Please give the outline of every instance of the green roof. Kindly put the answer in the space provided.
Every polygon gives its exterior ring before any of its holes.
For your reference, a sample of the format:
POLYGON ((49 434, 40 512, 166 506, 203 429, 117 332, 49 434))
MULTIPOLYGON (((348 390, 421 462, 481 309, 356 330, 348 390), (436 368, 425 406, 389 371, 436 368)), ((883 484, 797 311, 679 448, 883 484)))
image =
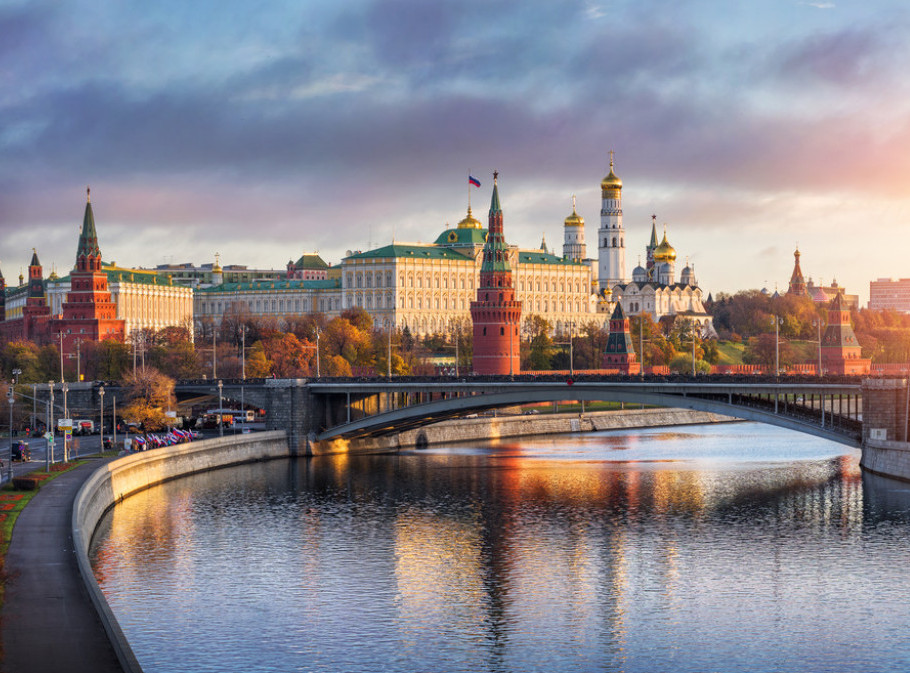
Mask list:
POLYGON ((372 250, 351 255, 348 259, 389 258, 434 259, 452 259, 462 261, 473 260, 473 257, 464 254, 455 249, 431 245, 392 244, 372 250))
POLYGON ((455 247, 459 246, 476 245, 483 245, 486 239, 487 233, 487 229, 466 228, 453 228, 443 231, 435 241, 435 245, 450 246, 455 247))
POLYGON ((552 254, 541 251, 520 251, 517 257, 517 263, 522 264, 551 264, 569 266, 584 266, 583 262, 578 261, 556 256, 552 254))
POLYGON ((329 265, 317 254, 303 254, 293 265, 298 269, 316 269, 321 270, 329 268, 329 265))
POLYGON ((198 288, 195 292, 206 293, 215 293, 245 291, 251 292, 267 290, 282 290, 305 289, 316 290, 321 289, 328 290, 341 288, 341 279, 328 279, 326 280, 280 280, 270 281, 266 280, 242 283, 226 283, 206 288, 198 288))

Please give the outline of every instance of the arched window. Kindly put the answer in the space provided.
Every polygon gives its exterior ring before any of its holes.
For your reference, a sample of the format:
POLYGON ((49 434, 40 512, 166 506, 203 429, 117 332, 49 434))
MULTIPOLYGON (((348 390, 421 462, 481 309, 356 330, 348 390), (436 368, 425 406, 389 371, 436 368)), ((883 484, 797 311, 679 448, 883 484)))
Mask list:
POLYGON ((613 237, 612 242, 612 246, 615 247, 617 246, 617 238, 615 237, 613 237))

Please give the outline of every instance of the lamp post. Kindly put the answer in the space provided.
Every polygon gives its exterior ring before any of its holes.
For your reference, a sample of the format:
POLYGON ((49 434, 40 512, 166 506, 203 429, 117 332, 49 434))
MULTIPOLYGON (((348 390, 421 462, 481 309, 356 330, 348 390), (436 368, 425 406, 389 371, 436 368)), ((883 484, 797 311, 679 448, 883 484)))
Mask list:
POLYGON ((53 410, 54 402, 54 382, 49 380, 49 392, 48 415, 47 432, 51 434, 51 439, 47 439, 46 462, 46 471, 49 471, 50 465, 53 461, 53 430, 54 426, 53 421, 54 414, 53 410))
POLYGON ((780 373, 779 358, 779 325, 783 323, 783 319, 775 315, 772 318, 775 329, 775 376, 779 377, 780 373))
POLYGON ((104 401, 105 389, 103 385, 99 387, 100 409, 100 419, 99 423, 100 429, 100 437, 101 447, 99 453, 103 452, 104 448, 104 418, 103 414, 104 408, 104 401))
POLYGON ((574 347, 573 343, 574 337, 574 321, 569 321, 569 344, 570 366, 570 376, 574 376, 574 347))
POLYGON ((77 374, 76 381, 78 382, 82 381, 81 368, 81 346, 82 340, 77 338, 76 342, 77 352, 76 350, 77 368, 77 374))
POLYGON ((645 314, 642 309, 640 316, 640 355, 641 359, 640 368, 640 379, 643 380, 645 375, 645 366, 643 345, 644 341, 643 337, 644 327, 644 322, 645 314))
MULTIPOLYGON (((69 418, 67 401, 68 385, 65 381, 62 386, 64 405, 64 414, 63 419, 65 420, 69 418)), ((66 426, 64 426, 63 433, 63 459, 66 463, 68 459, 68 449, 66 437, 66 426)))
POLYGON ((33 384, 33 409, 30 427, 31 427, 32 431, 36 431, 37 423, 37 384, 33 384))
POLYGON ((320 330, 318 327, 315 329, 316 341, 316 354, 317 374, 317 378, 321 378, 320 355, 320 330))
POLYGON ((60 382, 63 383, 64 381, 64 355, 63 334, 62 329, 59 333, 60 347, 60 382))
POLYGON ((219 407, 218 411, 219 419, 219 436, 223 438, 223 409, 222 394, 223 382, 219 379, 217 384, 218 388, 219 398, 219 407))
POLYGON ((13 406, 15 401, 14 396, 14 389, 12 385, 8 388, 9 418, 9 451, 8 474, 8 480, 11 484, 13 478, 12 471, 12 453, 13 431, 13 406))
POLYGON ((212 359, 213 375, 213 379, 217 379, 217 363, 216 359, 217 345, 217 331, 213 325, 213 352, 212 359))
POLYGON ((817 374, 820 378, 823 374, 822 369, 821 346, 821 338, 820 333, 821 321, 821 319, 813 320, 813 326, 817 326, 818 361, 818 365, 817 374))
MULTIPOLYGON (((391 351, 392 333, 394 322, 390 321, 388 328, 387 351, 387 378, 391 381, 391 351)), ((456 343, 456 372, 457 370, 457 341, 456 343)))

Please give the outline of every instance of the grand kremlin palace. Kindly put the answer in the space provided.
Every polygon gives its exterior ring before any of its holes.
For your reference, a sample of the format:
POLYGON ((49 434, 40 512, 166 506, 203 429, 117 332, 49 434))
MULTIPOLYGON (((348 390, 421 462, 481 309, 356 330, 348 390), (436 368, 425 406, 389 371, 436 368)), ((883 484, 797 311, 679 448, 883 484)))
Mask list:
MULTIPOLYGON (((224 284, 196 290, 196 319, 219 321, 224 313, 232 311, 280 317, 318 311, 333 317, 346 308, 362 307, 372 316, 376 325, 386 329, 391 325, 401 328, 406 326, 416 335, 447 331, 457 322, 470 323, 470 302, 475 299, 487 230, 473 216, 469 207, 467 216, 455 228, 445 229, 432 244, 396 243, 346 256, 339 266, 327 270, 325 280, 283 280, 224 284)), ((511 245, 509 253, 518 299, 522 300, 524 314, 537 314, 547 319, 561 332, 572 322, 579 326, 595 318, 597 300, 593 286, 591 267, 583 261, 559 257, 541 249, 520 249, 511 245)))

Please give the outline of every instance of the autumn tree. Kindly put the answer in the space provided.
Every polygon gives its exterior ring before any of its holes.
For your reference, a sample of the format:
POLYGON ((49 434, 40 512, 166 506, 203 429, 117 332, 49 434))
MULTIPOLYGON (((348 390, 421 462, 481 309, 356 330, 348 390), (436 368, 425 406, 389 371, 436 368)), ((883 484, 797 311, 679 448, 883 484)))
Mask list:
POLYGON ((142 367, 128 374, 124 381, 127 392, 127 403, 121 412, 123 418, 129 422, 140 424, 145 433, 157 431, 174 424, 172 419, 165 412, 176 409, 176 400, 174 394, 174 380, 152 367, 142 367))

